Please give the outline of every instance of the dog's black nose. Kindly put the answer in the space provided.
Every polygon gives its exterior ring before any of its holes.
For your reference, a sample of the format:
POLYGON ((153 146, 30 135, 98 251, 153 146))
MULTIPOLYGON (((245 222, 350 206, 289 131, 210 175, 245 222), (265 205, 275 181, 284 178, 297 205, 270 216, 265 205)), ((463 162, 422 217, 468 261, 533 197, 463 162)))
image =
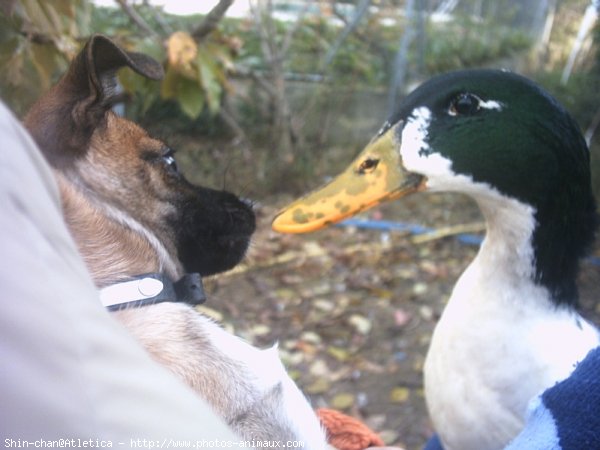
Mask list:
POLYGON ((250 235, 255 231, 256 223, 255 215, 251 205, 249 205, 245 202, 241 201, 237 201, 234 203, 228 203, 224 205, 224 209, 230 220, 232 229, 236 230, 241 234, 245 234, 250 235))
POLYGON ((240 198, 229 192, 225 191, 221 191, 216 205, 220 205, 228 220, 228 224, 223 223, 223 227, 229 227, 237 232, 236 234, 252 234, 255 230, 255 224, 254 203, 249 198, 240 198))
POLYGON ((245 197, 239 197, 239 200, 244 204, 254 211, 258 204, 258 201, 245 197))
POLYGON ((192 198, 188 198, 176 218, 178 256, 187 272, 197 272, 204 276, 224 271, 233 267, 243 258, 256 227, 256 220, 251 201, 240 199, 230 192, 196 187, 192 198))

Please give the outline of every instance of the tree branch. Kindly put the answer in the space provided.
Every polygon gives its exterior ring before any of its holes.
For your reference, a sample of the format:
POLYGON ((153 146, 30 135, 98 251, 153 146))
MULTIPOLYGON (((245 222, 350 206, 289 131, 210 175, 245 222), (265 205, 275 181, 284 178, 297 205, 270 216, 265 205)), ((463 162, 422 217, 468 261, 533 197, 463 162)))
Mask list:
POLYGON ((156 39, 161 40, 161 38, 159 34, 149 26, 147 22, 141 17, 133 7, 133 6, 127 3, 127 0, 116 0, 126 14, 134 24, 140 28, 143 32, 156 39))
POLYGON ((215 29, 220 21, 224 16, 228 8, 230 7, 234 0, 220 0, 218 4, 209 12, 201 23, 191 32, 193 38, 197 41, 201 40, 215 29))
POLYGON ((262 52, 268 67, 273 63, 273 52, 270 44, 269 33, 267 33, 267 27, 263 23, 263 15, 266 15, 263 5, 258 2, 255 4, 251 1, 249 2, 251 13, 254 18, 255 28, 259 37, 259 41, 262 52))
POLYGON ((335 41, 330 47, 324 59, 323 66, 323 71, 328 67, 341 47, 346 38, 356 29, 361 20, 368 12, 368 8, 370 4, 371 0, 361 0, 351 21, 349 22, 345 22, 346 26, 338 36, 335 41))
MULTIPOLYGON (((171 35, 174 31, 172 27, 168 24, 163 15, 163 11, 160 11, 159 8, 148 5, 153 16, 157 23, 161 29, 162 35, 167 36, 171 35)), ((148 0, 144 0, 144 4, 146 5, 148 0)))
POLYGON ((294 23, 288 29, 284 37, 281 47, 280 54, 282 58, 285 54, 286 55, 292 42, 294 35, 298 30, 312 2, 311 0, 306 2, 303 8, 299 13, 294 23))
POLYGON ((17 5, 17 0, 5 0, 7 1, 0 2, 0 12, 2 12, 6 17, 10 17, 15 9, 17 5))
POLYGON ((405 8, 406 25, 400 41, 398 50, 395 57, 393 68, 392 80, 389 86, 388 101, 388 116, 394 112, 400 90, 404 84, 408 67, 408 54, 409 48, 415 36, 414 23, 414 12, 415 0, 407 0, 405 8))

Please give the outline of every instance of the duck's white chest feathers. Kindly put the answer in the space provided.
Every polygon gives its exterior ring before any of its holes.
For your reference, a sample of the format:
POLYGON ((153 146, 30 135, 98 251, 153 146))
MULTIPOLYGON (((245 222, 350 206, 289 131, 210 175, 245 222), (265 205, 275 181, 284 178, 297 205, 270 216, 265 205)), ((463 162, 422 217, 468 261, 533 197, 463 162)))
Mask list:
POLYGON ((570 309, 553 305, 548 290, 533 282, 533 252, 530 239, 535 223, 532 209, 514 200, 497 198, 493 200, 487 195, 477 200, 487 220, 488 229, 487 236, 476 258, 460 278, 434 332, 425 365, 425 391, 430 416, 446 450, 471 450, 501 449, 519 432, 523 424, 530 399, 570 374, 575 366, 599 341, 598 331, 570 309))

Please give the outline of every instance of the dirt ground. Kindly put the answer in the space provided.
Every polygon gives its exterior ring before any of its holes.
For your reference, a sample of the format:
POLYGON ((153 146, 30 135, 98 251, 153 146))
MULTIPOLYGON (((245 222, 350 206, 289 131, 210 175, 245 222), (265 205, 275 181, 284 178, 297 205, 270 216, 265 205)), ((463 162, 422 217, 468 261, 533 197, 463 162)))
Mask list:
MULTIPOLYGON (((348 227, 334 227, 308 235, 279 235, 269 229, 275 211, 291 198, 276 198, 257 206, 258 229, 246 261, 234 271, 207 280, 208 303, 202 309, 224 323, 227 328, 258 346, 269 346, 278 341, 282 358, 292 375, 316 407, 336 408, 361 419, 379 433, 386 443, 419 450, 432 432, 423 398, 422 367, 432 331, 456 280, 477 251, 477 246, 464 244, 454 236, 429 236, 426 240, 406 233, 365 230, 348 227)), ((481 218, 473 203, 460 196, 416 195, 370 212, 370 217, 418 224, 455 233, 449 226, 481 224, 481 218)), ((600 267, 584 262, 580 283, 583 308, 587 317, 600 324, 600 306, 594 303, 600 296, 600 267)), ((595 255, 600 257, 600 245, 596 244, 595 255)))

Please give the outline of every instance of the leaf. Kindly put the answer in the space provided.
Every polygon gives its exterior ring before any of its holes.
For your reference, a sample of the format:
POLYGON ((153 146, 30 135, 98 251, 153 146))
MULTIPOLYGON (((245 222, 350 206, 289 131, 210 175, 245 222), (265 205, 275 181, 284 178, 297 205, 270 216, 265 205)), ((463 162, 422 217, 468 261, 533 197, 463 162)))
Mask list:
POLYGON ((164 99, 175 99, 184 113, 189 117, 193 119, 197 118, 203 110, 205 103, 203 94, 197 81, 188 79, 180 74, 171 65, 167 69, 165 76, 161 84, 161 97, 164 99))
POLYGON ((57 37, 61 36, 63 27, 61 19, 61 16, 57 10, 56 10, 54 5, 52 5, 48 2, 44 2, 43 6, 47 18, 49 23, 52 28, 52 34, 57 37))
MULTIPOLYGON (((161 97, 164 99, 171 99, 176 97, 177 93, 177 87, 179 75, 172 66, 168 66, 166 70, 165 76, 162 81, 161 86, 161 97)), ((129 90, 127 85, 124 83, 126 90, 129 90)), ((130 73, 130 71, 127 72, 130 73)))
POLYGON ((325 361, 318 359, 320 360, 317 360, 311 365, 309 369, 309 373, 314 376, 320 378, 326 377, 330 374, 330 369, 325 361))
MULTIPOLYGON (((157 99, 159 95, 156 88, 156 81, 148 79, 139 75, 128 68, 124 68, 118 71, 118 79, 125 92, 136 95, 136 100, 134 106, 140 108, 139 113, 145 113, 149 108, 157 99)), ((164 98, 172 98, 170 97, 163 97, 164 98)))
POLYGON ((354 404, 355 399, 353 394, 349 393, 341 393, 334 396, 331 401, 331 406, 336 409, 343 410, 351 408, 354 404))
POLYGON ((275 294, 279 299, 287 301, 290 301, 297 297, 297 293, 295 290, 286 288, 280 288, 275 290, 275 294))
POLYGON ((141 85, 142 87, 140 91, 143 99, 142 102, 141 112, 146 113, 150 107, 158 98, 156 87, 153 80, 141 78, 141 85))
POLYGON ((304 391, 309 394, 322 394, 328 391, 331 387, 331 383, 324 378, 319 378, 304 388, 304 391))
POLYGON ((30 54, 30 59, 39 77, 41 90, 47 90, 50 86, 52 80, 52 76, 56 67, 55 59, 56 53, 55 49, 51 46, 32 44, 29 46, 30 54))
MULTIPOLYGON (((377 432, 380 437, 386 444, 391 445, 395 443, 399 436, 399 433, 395 430, 387 429, 377 432)), ((402 448, 397 446, 397 444, 393 445, 399 450, 402 450, 402 448)))
POLYGON ((214 309, 208 307, 204 305, 199 305, 201 306, 196 306, 195 309, 202 314, 203 314, 213 319, 218 322, 222 322, 224 317, 222 313, 214 309))
POLYGON ((300 371, 291 369, 287 371, 291 379, 295 381, 299 380, 302 374, 300 371))
POLYGON ((181 76, 177 85, 177 91, 176 98, 183 112, 191 118, 194 119, 198 117, 204 108, 205 103, 204 98, 200 91, 197 83, 181 76))
POLYGON ((40 32, 47 35, 52 35, 52 26, 45 13, 42 6, 38 0, 23 0, 22 3, 29 23, 28 26, 39 31, 40 32))
POLYGON ((79 3, 72 0, 53 0, 52 5, 56 10, 58 14, 65 17, 65 18, 72 19, 75 17, 76 10, 76 6, 74 3, 79 3))
POLYGON ((350 355, 348 351, 348 350, 338 347, 332 346, 327 348, 327 353, 334 357, 336 359, 341 362, 344 362, 348 360, 350 355))
POLYGON ((299 365, 303 362, 305 358, 303 353, 299 352, 289 352, 279 348, 279 355, 281 360, 286 367, 295 366, 299 365))
POLYGON ((431 321, 432 320, 434 316, 434 312, 433 310, 430 306, 426 305, 422 305, 419 309, 419 313, 421 317, 427 321, 431 321))
POLYGON ((427 284, 422 282, 417 282, 413 287, 413 294, 417 296, 421 296, 427 292, 428 290, 428 286, 427 284))
POLYGON ((191 79, 197 78, 196 71, 194 66, 198 53, 198 47, 195 41, 187 32, 177 31, 170 36, 167 41, 167 54, 169 66, 174 68, 179 73, 191 79))
POLYGON ((316 333, 312 331, 305 331, 300 335, 300 339, 308 343, 310 343, 318 345, 322 343, 322 339, 321 336, 316 333))
POLYGON ((206 47, 207 51, 212 55, 213 59, 219 62, 224 69, 224 71, 230 71, 234 69, 233 59, 231 56, 231 52, 227 46, 218 44, 213 42, 207 42, 206 47))
POLYGON ((350 324, 355 328, 358 333, 365 335, 369 334, 372 328, 372 322, 364 316, 357 314, 353 314, 348 320, 349 324, 350 324))
POLYGON ((394 316, 394 322, 397 327, 403 327, 408 324, 412 317, 411 313, 403 309, 396 309, 393 314, 394 316))
POLYGON ((250 333, 254 336, 262 336, 266 335, 271 332, 271 328, 269 326, 262 324, 256 324, 258 325, 254 325, 250 330, 250 333))
POLYGON ((328 300, 322 299, 317 299, 312 302, 313 303, 313 307, 319 310, 326 312, 332 312, 335 308, 335 304, 332 302, 328 300))
POLYGON ((161 45, 154 39, 150 37, 145 37, 135 41, 135 51, 141 53, 145 54, 153 58, 158 61, 163 61, 165 58, 165 48, 161 45))
POLYGON ((5 71, 3 75, 9 86, 17 86, 21 84, 23 80, 24 58, 24 53, 23 49, 27 50, 28 44, 25 40, 24 44, 17 38, 10 40, 4 44, 5 46, 0 49, 0 57, 5 71))
POLYGON ((197 57, 198 75, 205 94, 209 109, 212 114, 216 113, 219 110, 222 91, 222 87, 218 81, 217 76, 220 70, 219 66, 215 63, 211 54, 207 52, 205 48, 199 47, 197 57))
POLYGON ((410 395, 410 391, 408 388, 404 387, 396 387, 391 391, 390 396, 390 401, 394 403, 404 403, 409 399, 410 395))

